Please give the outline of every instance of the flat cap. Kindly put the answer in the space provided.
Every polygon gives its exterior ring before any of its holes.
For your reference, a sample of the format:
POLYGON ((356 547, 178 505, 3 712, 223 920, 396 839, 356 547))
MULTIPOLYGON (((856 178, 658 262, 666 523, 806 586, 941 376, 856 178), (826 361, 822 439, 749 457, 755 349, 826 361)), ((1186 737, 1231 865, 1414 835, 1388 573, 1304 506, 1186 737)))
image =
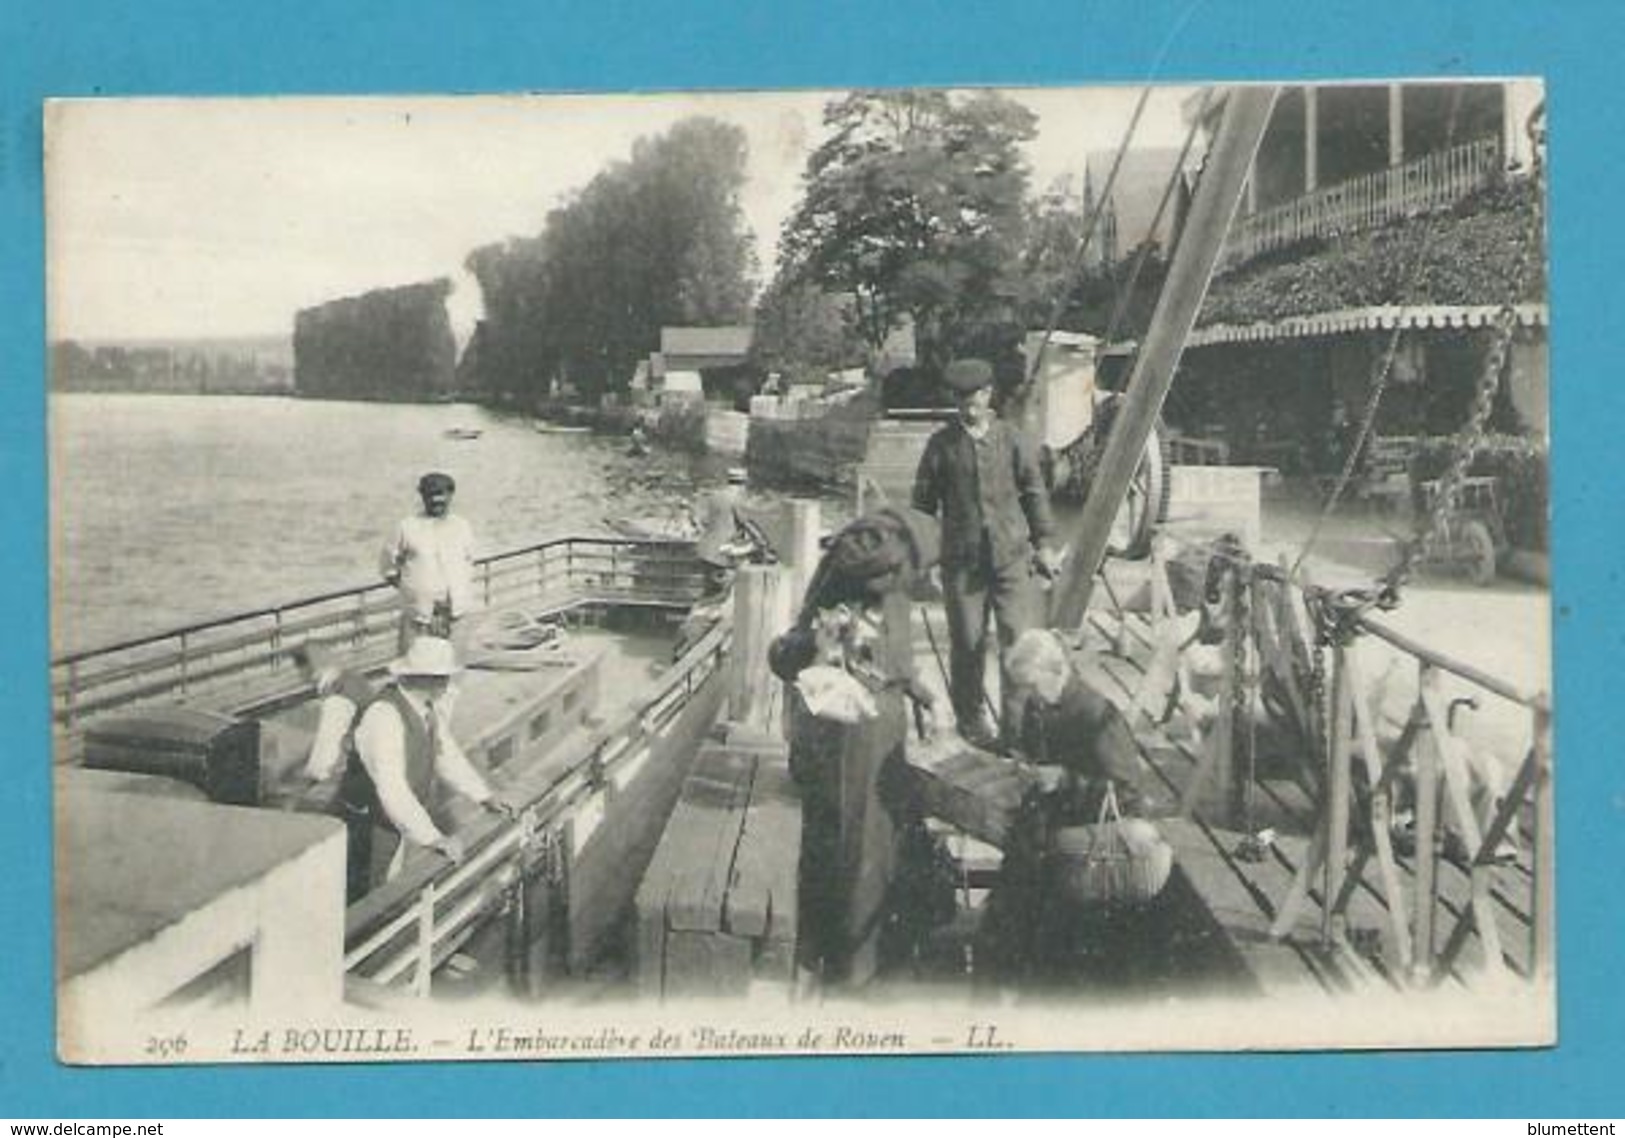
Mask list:
POLYGON ((956 360, 948 364, 944 372, 944 382, 954 392, 962 394, 969 393, 991 385, 994 379, 992 366, 985 360, 974 358, 966 358, 956 360))

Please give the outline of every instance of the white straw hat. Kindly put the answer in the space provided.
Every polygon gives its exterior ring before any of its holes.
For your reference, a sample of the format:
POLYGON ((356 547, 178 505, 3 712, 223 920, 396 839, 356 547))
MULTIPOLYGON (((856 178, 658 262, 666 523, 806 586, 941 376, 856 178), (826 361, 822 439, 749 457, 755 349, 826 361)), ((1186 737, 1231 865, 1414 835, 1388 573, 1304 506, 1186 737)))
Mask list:
POLYGON ((414 639, 405 655, 390 663, 388 671, 398 677, 449 677, 461 672, 454 648, 450 641, 442 638, 425 636, 414 639))

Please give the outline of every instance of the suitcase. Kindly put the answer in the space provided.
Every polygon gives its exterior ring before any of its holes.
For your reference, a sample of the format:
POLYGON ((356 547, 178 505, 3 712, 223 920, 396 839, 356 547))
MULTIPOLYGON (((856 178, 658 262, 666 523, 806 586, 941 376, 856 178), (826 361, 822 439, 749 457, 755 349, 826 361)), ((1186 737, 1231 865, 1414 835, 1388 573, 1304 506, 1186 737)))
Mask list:
POLYGON ((192 708, 160 707, 97 720, 85 731, 84 762, 85 768, 150 774, 174 779, 198 787, 216 804, 255 806, 260 804, 259 722, 192 708))

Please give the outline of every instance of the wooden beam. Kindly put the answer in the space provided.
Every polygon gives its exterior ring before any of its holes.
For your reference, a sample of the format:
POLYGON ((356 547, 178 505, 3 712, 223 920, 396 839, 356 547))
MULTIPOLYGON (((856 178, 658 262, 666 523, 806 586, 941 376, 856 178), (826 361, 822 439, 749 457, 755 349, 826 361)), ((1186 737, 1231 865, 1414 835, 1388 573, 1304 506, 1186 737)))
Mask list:
POLYGON ((734 603, 734 641, 731 655, 726 712, 727 719, 761 730, 777 730, 782 710, 782 686, 767 667, 768 651, 773 640, 791 623, 790 569, 771 565, 746 565, 739 570, 735 580, 734 603))
POLYGON ((1112 523, 1123 502, 1156 418, 1160 413, 1187 338, 1198 313, 1256 151, 1266 128, 1278 89, 1273 86, 1245 86, 1229 91, 1217 140, 1203 171, 1183 235, 1175 249, 1169 274, 1108 441, 1098 474, 1072 535, 1073 553, 1052 596, 1050 625, 1074 630, 1081 623, 1097 573, 1105 554, 1112 523))
POLYGON ((1533 974, 1541 982, 1551 982, 1555 963, 1555 879, 1554 800, 1551 743, 1551 715, 1543 705, 1533 711, 1532 743, 1535 767, 1534 863, 1533 868, 1533 974))

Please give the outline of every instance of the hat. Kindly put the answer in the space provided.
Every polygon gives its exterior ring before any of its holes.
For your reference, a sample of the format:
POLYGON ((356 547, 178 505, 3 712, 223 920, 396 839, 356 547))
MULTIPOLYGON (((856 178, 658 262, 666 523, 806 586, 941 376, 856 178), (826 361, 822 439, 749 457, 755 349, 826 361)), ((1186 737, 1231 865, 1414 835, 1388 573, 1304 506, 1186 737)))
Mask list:
POLYGON ((421 636, 413 641, 404 655, 389 664, 388 671, 396 677, 450 677, 461 671, 454 648, 450 641, 439 637, 421 636))
POLYGON ((447 473, 437 471, 424 474, 418 481, 418 490, 420 494, 427 493, 435 489, 443 489, 448 492, 455 492, 456 486, 455 479, 447 473))
POLYGON ((949 363, 943 373, 943 379, 946 385, 957 394, 967 394, 992 385, 994 378, 992 366, 985 360, 974 358, 964 358, 949 363))
POLYGON ((728 468, 726 475, 726 479, 729 484, 746 484, 748 481, 748 471, 742 467, 735 466, 728 468))
POLYGON ((827 557, 831 569, 851 580, 869 580, 905 571, 922 572, 938 559, 938 525, 934 518, 917 510, 883 507, 856 519, 835 535, 827 557))
POLYGON ((885 506, 877 509, 875 513, 894 521, 909 545, 912 567, 917 572, 923 572, 938 562, 940 554, 940 524, 934 515, 909 507, 885 506))

